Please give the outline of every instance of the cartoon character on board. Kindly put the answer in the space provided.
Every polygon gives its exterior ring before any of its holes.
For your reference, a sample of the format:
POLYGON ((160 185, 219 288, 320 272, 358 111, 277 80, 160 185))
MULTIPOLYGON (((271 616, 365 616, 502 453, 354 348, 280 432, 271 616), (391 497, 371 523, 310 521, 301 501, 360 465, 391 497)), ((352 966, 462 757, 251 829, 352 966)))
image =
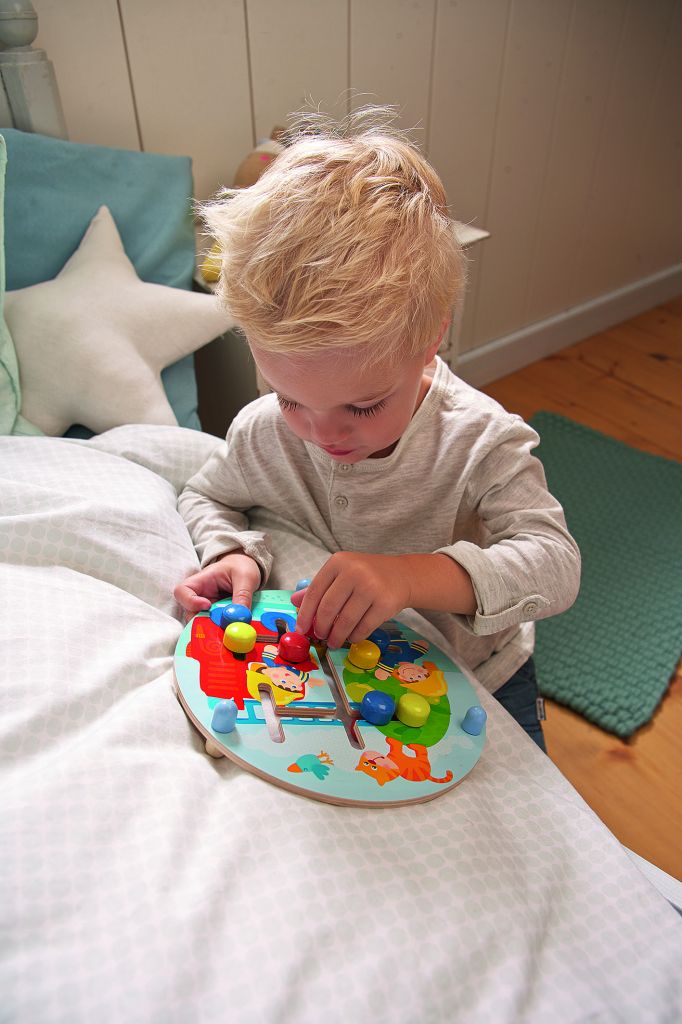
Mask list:
POLYGON ((450 782, 453 778, 453 774, 449 769, 444 777, 436 778, 431 775, 431 768, 427 748, 420 744, 407 744, 408 749, 413 750, 413 756, 406 753, 403 745, 400 741, 387 737, 386 741, 389 749, 387 755, 383 755, 379 752, 370 750, 364 751, 355 770, 362 772, 372 778, 381 786, 398 778, 413 782, 423 782, 427 781, 442 784, 450 782))
POLYGON ((426 639, 406 640, 397 629, 391 629, 390 643, 382 652, 374 673, 375 677, 380 681, 388 678, 399 663, 413 663, 426 655, 430 645, 426 639))
POLYGON ((306 684, 311 687, 323 686, 325 681, 311 677, 309 672, 299 667, 277 662, 277 646, 267 644, 263 649, 262 655, 263 661, 248 663, 246 675, 246 684, 249 695, 255 700, 261 701, 259 686, 265 685, 271 690, 276 705, 283 706, 297 700, 302 700, 306 694, 306 684))
POLYGON ((288 766, 288 771, 293 773, 310 772, 320 781, 324 780, 329 773, 331 767, 334 763, 333 759, 326 752, 321 751, 319 755, 309 754, 305 754, 298 758, 296 762, 288 766))
POLYGON ((447 685, 443 671, 430 661, 424 661, 420 666, 411 662, 399 662, 392 672, 391 677, 397 680, 400 685, 407 690, 422 695, 432 704, 437 703, 439 699, 447 693, 447 685))

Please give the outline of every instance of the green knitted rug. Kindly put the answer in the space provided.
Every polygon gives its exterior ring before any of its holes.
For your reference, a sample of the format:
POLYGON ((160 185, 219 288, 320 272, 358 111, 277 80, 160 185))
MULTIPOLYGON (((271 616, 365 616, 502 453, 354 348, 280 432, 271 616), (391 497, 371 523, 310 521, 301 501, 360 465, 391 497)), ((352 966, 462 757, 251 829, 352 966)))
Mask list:
POLYGON ((651 719, 667 688, 680 654, 682 630, 682 464, 637 450, 558 415, 541 411, 529 421, 542 438, 537 453, 544 466, 550 490, 564 506, 568 527, 581 548, 583 566, 581 588, 576 604, 565 613, 537 623, 536 666, 541 693, 567 706, 609 732, 625 738, 651 719))

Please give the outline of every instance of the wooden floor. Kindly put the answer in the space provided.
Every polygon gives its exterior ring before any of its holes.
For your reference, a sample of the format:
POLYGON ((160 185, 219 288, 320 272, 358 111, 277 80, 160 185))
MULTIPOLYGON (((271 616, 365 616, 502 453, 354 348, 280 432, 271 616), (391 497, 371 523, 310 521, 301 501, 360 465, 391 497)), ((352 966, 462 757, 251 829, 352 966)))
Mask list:
MULTIPOLYGON (((526 419, 541 410, 554 411, 646 451, 682 461, 682 297, 584 341, 486 386, 483 390, 526 419)), ((549 756, 622 843, 682 881, 682 669, 679 664, 668 691, 652 721, 626 742, 608 734, 562 706, 548 700, 545 730, 549 756)))

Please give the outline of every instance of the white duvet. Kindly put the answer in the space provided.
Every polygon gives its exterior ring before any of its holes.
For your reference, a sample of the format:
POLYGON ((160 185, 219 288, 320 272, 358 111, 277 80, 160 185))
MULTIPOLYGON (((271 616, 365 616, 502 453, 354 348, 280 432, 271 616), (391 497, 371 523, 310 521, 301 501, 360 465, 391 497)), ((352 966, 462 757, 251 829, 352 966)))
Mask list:
MULTIPOLYGON (((489 714, 488 743, 480 764, 461 786, 426 805, 379 810, 330 807, 280 790, 227 762, 211 760, 173 694, 173 651, 183 620, 171 587, 198 564, 189 537, 175 509, 176 491, 206 457, 217 439, 171 427, 123 427, 87 443, 45 438, 0 438, 0 662, 2 685, 2 748, 0 1020, 25 1024, 98 1022, 392 1022, 677 1022, 682 1020, 682 919, 648 883, 568 783, 485 692, 480 694, 489 714)), ((286 586, 315 570, 324 554, 299 539, 289 544, 273 529, 278 571, 270 586, 286 586)))

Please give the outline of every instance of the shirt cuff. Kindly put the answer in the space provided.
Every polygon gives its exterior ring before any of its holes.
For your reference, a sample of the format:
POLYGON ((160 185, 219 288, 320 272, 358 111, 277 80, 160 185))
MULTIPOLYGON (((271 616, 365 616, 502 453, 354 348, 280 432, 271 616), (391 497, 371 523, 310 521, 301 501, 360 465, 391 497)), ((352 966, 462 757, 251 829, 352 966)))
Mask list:
POLYGON ((202 554, 201 567, 204 568, 211 563, 232 552, 240 552, 253 558, 259 566, 261 574, 260 589, 265 586, 271 570, 273 558, 261 535, 250 537, 245 533, 240 541, 233 539, 221 542, 219 538, 215 538, 208 542, 202 554))
POLYGON ((474 615, 456 615, 457 621, 468 634, 476 636, 487 636, 524 622, 541 618, 550 605, 550 601, 539 593, 528 593, 518 596, 518 592, 512 596, 508 584, 502 577, 497 567, 493 566, 486 550, 468 542, 459 542, 454 545, 439 549, 436 553, 443 553, 460 564, 469 574, 477 599, 477 609, 474 615))

